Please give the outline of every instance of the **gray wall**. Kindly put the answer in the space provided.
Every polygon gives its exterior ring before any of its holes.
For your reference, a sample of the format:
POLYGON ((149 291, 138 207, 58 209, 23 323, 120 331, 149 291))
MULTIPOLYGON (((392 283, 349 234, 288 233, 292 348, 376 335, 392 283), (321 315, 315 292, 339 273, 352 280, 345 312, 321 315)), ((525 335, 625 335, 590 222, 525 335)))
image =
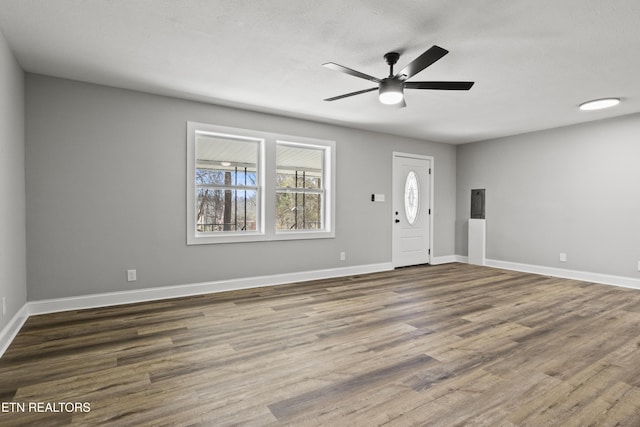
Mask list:
POLYGON ((458 146, 457 153, 457 195, 456 254, 467 255, 467 225, 470 207, 470 189, 486 188, 487 259, 639 278, 638 265, 640 258, 640 114, 613 119, 458 146), (560 252, 567 253, 567 262, 559 262, 560 252))
POLYGON ((0 311, 0 331, 26 302, 26 284, 25 191, 24 108, 24 74, 8 48, 4 38, 0 33, 0 205, 0 297, 6 297, 7 311, 5 317, 0 311))
POLYGON ((26 174, 28 300, 34 300, 151 287, 391 262, 391 177, 392 151, 399 151, 434 156, 435 173, 434 256, 454 255, 456 147, 446 145, 258 113, 31 74, 26 75, 26 174), (187 120, 337 141, 336 239, 186 246, 186 124, 187 120), (129 268, 137 268, 138 282, 127 283, 125 272, 129 268), (370 193, 387 194, 386 203, 371 203, 370 193), (346 251, 347 261, 339 261, 339 251, 346 251))

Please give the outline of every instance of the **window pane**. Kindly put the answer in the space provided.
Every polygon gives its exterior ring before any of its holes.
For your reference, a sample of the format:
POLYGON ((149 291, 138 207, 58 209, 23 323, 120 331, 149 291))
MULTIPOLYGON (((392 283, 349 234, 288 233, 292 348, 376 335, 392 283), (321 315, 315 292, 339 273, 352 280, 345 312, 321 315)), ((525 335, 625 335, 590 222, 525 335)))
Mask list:
POLYGON ((256 185, 255 178, 257 169, 259 142, 255 140, 228 137, 224 136, 196 134, 196 184, 242 185, 256 185), (244 184, 244 176, 238 176, 237 171, 249 173, 254 178, 250 183, 244 184), (225 172, 232 172, 232 176, 225 176, 225 172))
POLYGON ((291 192, 277 192, 276 201, 277 220, 276 227, 278 231, 295 230, 312 230, 323 229, 322 218, 322 194, 315 194, 291 192))
POLYGON ((196 230, 201 233, 210 232, 256 231, 257 194, 257 190, 232 190, 205 188, 197 188, 196 225, 196 230))
POLYGON ((322 188, 324 150, 320 148, 297 146, 278 144, 276 149, 277 163, 277 188, 295 188, 318 189, 322 188))
POLYGON ((205 133, 196 133, 195 143, 196 233, 206 233, 256 231, 257 225, 257 197, 258 191, 257 172, 259 141, 254 139, 205 133))

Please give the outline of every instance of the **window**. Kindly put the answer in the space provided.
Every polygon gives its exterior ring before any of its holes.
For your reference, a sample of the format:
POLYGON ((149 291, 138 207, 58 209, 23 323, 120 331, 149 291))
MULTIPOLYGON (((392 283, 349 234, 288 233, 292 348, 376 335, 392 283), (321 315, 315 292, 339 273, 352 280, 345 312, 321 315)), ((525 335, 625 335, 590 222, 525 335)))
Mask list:
POLYGON ((416 173, 412 170, 408 174, 405 182, 404 199, 405 212, 407 220, 410 225, 414 225, 417 219, 420 200, 419 184, 416 173))
POLYGON ((335 236, 333 221, 335 208, 333 187, 335 180, 335 142, 189 122, 187 126, 187 192, 187 244, 202 244, 268 240, 328 238, 335 236))
POLYGON ((276 152, 276 227, 277 231, 320 230, 324 229, 324 165, 327 148, 289 143, 278 142, 276 152))

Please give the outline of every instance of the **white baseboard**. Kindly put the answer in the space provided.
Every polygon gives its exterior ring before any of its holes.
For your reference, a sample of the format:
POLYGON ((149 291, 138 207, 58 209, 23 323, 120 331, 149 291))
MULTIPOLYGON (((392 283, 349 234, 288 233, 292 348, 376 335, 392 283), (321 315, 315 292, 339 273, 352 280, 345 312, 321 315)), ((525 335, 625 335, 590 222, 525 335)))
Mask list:
POLYGON ((448 256, 432 257, 431 260, 430 264, 433 265, 437 265, 456 262, 461 262, 458 255, 446 255, 448 256))
POLYGON ((0 357, 3 355, 29 316, 49 313, 109 306, 198 295, 228 291, 301 282, 393 270, 392 263, 372 264, 330 269, 245 278, 151 288, 144 289, 51 299, 27 302, 0 333, 0 357))
MULTIPOLYGON (((581 271, 564 269, 559 268, 512 262, 490 259, 485 259, 484 266, 492 267, 509 270, 537 274, 549 276, 610 285, 628 288, 640 289, 640 279, 637 279, 628 277, 581 271)), ((455 262, 468 263, 468 257, 461 255, 455 255, 442 258, 453 259, 455 260, 447 262, 455 262)))
POLYGON ((375 264, 311 271, 225 280, 132 290, 36 301, 28 302, 28 314, 31 315, 125 304, 214 293, 228 291, 268 286, 338 277, 392 270, 392 263, 375 264))
POLYGON ((563 269, 557 268, 496 260, 486 259, 484 264, 487 266, 509 270, 524 272, 583 281, 611 285, 628 288, 640 289, 640 279, 621 276, 603 274, 597 273, 563 269))
POLYGON ((9 322, 0 332, 0 357, 2 356, 9 346, 24 324, 29 317, 28 308, 28 304, 24 304, 21 308, 12 318, 9 322))

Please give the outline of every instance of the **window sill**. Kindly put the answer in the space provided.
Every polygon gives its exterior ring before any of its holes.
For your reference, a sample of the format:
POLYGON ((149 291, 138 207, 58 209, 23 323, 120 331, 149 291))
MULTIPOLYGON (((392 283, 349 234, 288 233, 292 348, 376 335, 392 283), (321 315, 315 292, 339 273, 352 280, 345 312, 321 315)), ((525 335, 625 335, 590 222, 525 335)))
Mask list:
POLYGON ((211 235, 189 236, 187 240, 187 245, 201 245, 214 244, 237 243, 250 242, 273 241, 296 240, 318 239, 335 238, 335 232, 331 231, 284 231, 269 235, 262 233, 226 233, 223 235, 211 235))
POLYGON ((336 237, 334 231, 305 231, 299 230, 297 231, 280 231, 276 233, 272 240, 292 240, 311 239, 332 238, 336 237))

